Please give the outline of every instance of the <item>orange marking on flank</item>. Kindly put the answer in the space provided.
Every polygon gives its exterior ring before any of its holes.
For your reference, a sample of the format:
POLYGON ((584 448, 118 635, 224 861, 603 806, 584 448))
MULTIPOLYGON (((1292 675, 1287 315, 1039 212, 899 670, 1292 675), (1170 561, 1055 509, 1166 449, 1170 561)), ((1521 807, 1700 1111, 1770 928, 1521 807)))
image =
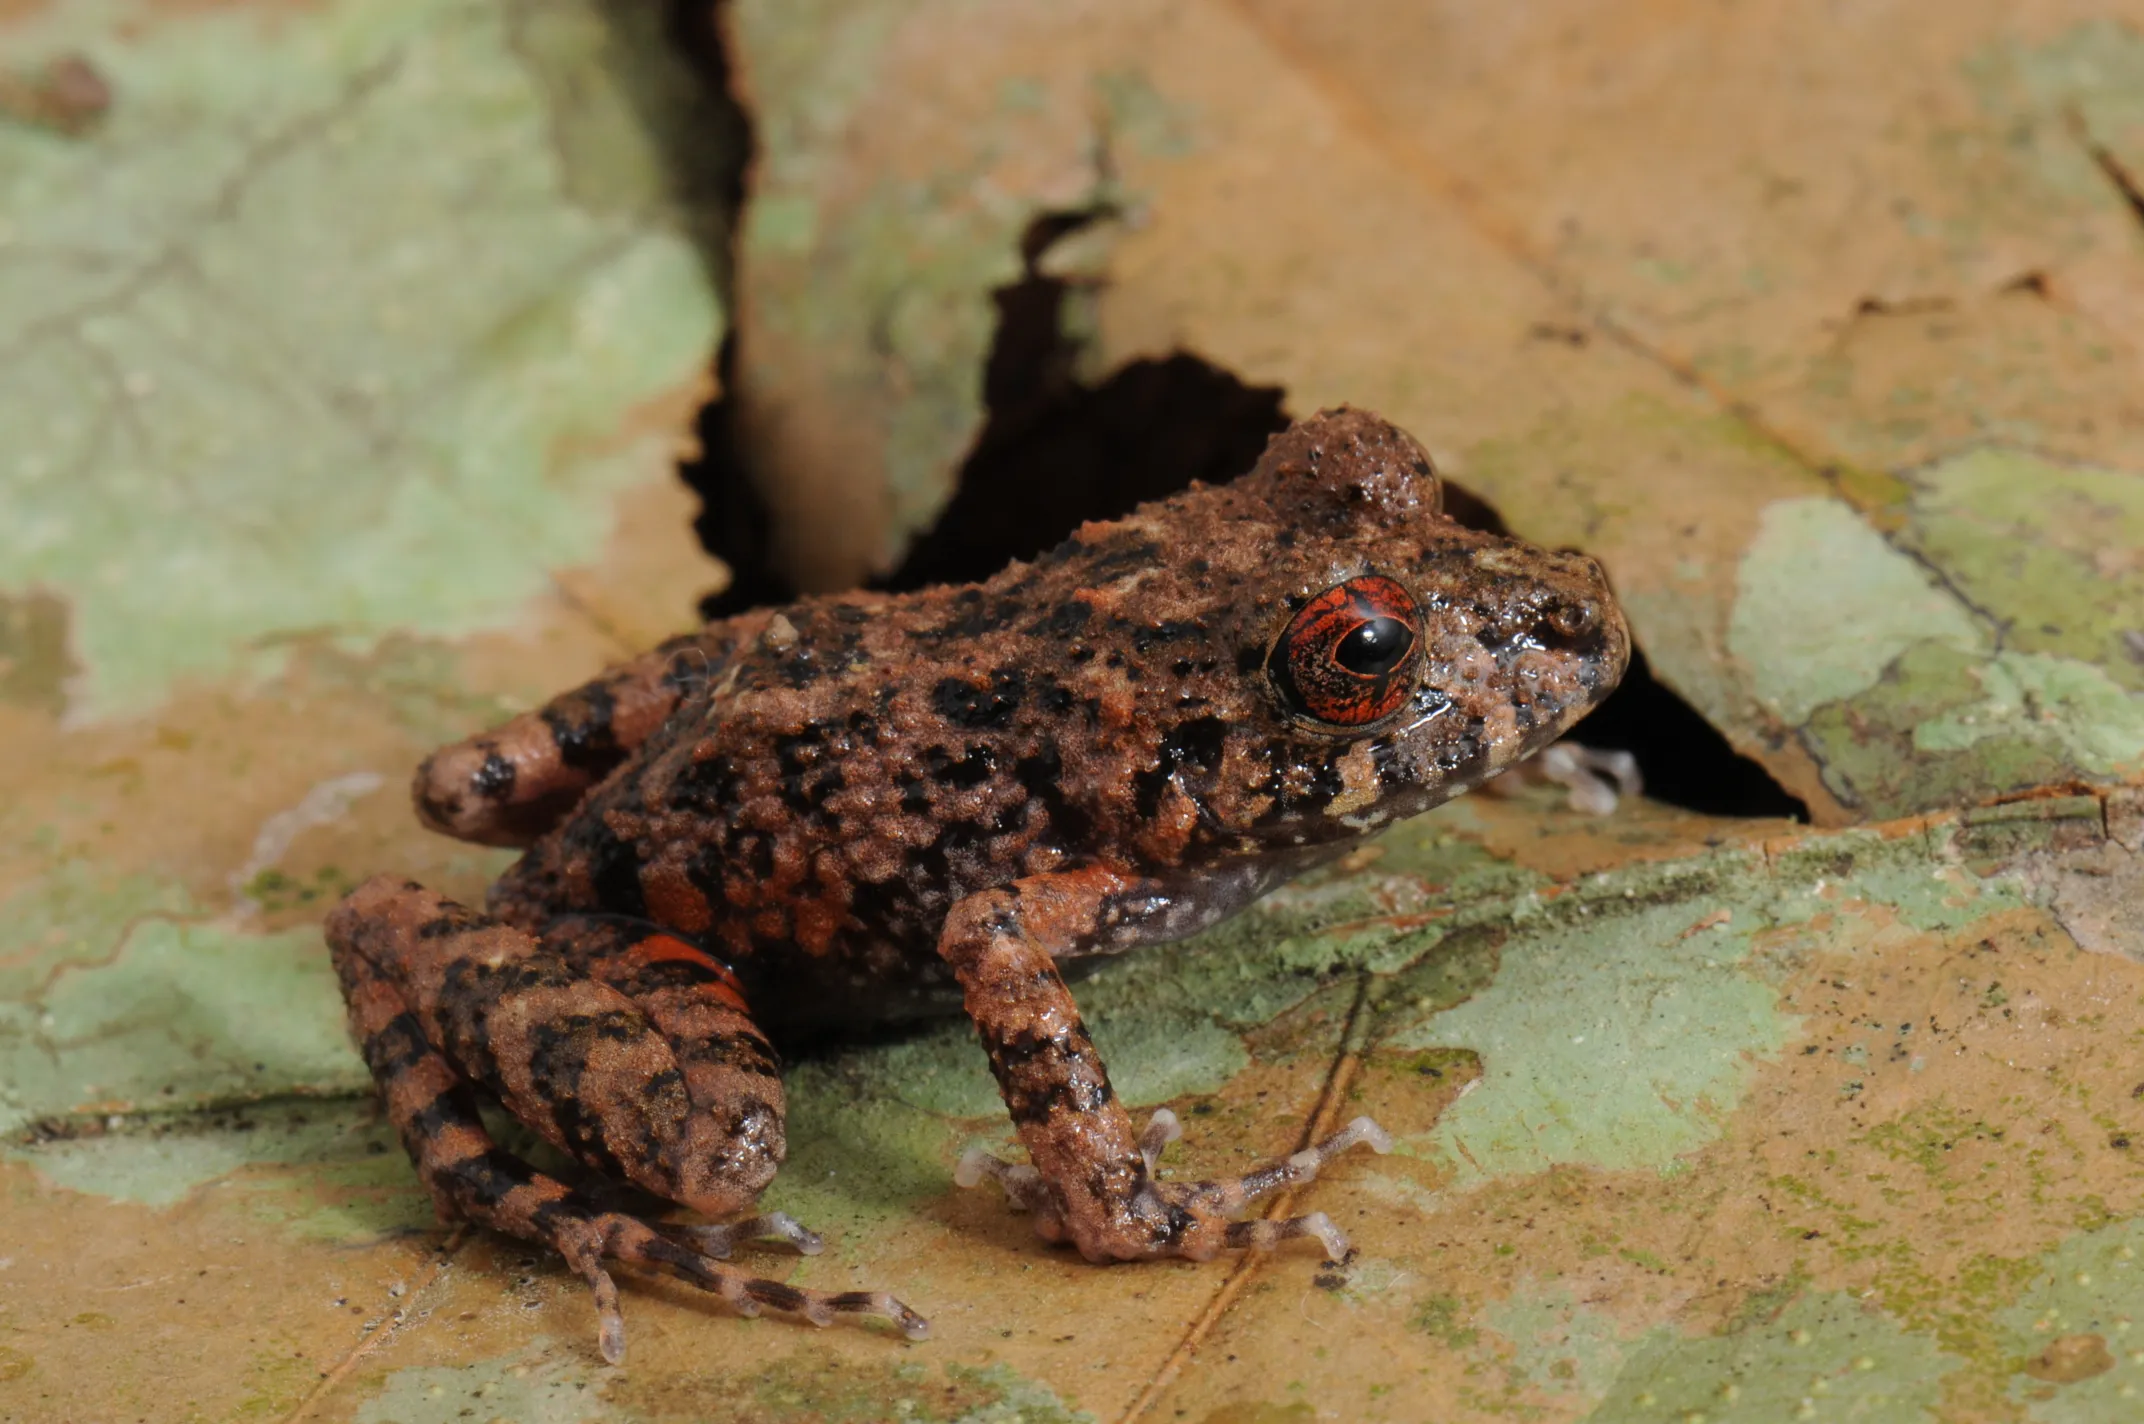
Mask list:
POLYGON ((704 894, 693 884, 680 867, 666 861, 657 861, 646 868, 642 876, 643 893, 650 916, 660 923, 674 926, 688 933, 704 931, 712 921, 712 910, 704 894))
POLYGON ((717 978, 698 987, 698 992, 712 998, 741 1013, 750 1015, 740 980, 728 966, 698 947, 673 935, 656 932, 635 943, 631 952, 638 958, 651 961, 686 961, 711 971, 717 978))

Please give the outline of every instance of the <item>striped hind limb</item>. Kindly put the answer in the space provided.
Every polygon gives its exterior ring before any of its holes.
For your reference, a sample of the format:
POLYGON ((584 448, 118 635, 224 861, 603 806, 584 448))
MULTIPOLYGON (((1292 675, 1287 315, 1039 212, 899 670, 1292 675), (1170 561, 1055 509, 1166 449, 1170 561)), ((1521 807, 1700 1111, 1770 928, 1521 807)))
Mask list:
POLYGON ((555 1248, 588 1283, 598 1308, 601 1351, 613 1363, 623 1357, 623 1329, 608 1261, 676 1274, 749 1314, 770 1306, 824 1325, 844 1315, 884 1317, 915 1339, 929 1328, 920 1317, 883 1291, 820 1292, 763 1279, 719 1260, 739 1240, 771 1236, 813 1253, 819 1238, 781 1213, 755 1214, 723 1226, 660 1224, 606 1208, 499 1147, 476 1110, 480 1092, 496 1097, 518 1118, 590 1167, 707 1214, 734 1215, 749 1208, 782 1156, 781 1099, 772 1059, 727 980, 696 978, 689 959, 661 968, 670 947, 658 945, 634 971, 655 990, 648 1012, 595 974, 624 977, 646 936, 622 926, 567 921, 556 945, 488 919, 407 882, 379 879, 360 887, 329 917, 328 938, 353 1030, 398 1134, 443 1216, 467 1220, 555 1248), (700 1032, 673 1046, 663 1025, 700 1032))

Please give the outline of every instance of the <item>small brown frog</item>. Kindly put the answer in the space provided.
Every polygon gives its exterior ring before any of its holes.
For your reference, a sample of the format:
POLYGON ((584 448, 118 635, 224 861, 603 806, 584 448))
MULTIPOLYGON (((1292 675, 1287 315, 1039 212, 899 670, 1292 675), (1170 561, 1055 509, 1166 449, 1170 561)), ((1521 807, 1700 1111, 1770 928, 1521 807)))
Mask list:
POLYGON ((1441 514, 1439 482, 1419 444, 1372 414, 1340 409, 1295 424, 1237 482, 1152 503, 973 586, 817 598, 712 623, 422 765, 414 791, 426 824, 467 841, 528 847, 476 913, 402 879, 373 878, 337 907, 326 928, 357 1038, 401 1137, 441 1211, 556 1248, 595 1292, 604 1358, 623 1358, 623 1327, 606 1260, 671 1270, 749 1313, 770 1305, 823 1324, 843 1313, 884 1316, 918 1339, 926 1322, 885 1292, 818 1293, 756 1278, 722 1261, 736 1240, 775 1237, 810 1253, 819 1238, 780 1212, 685 1226, 613 1211, 500 1149, 479 1121, 479 1091, 589 1168, 716 1219, 748 1213, 784 1157, 783 1091, 770 1034, 886 1020, 958 1001, 973 1021, 1029 1160, 1017 1166, 972 1153, 956 1174, 965 1185, 993 1176, 1049 1241, 1070 1241, 1091 1261, 1192 1256, 1310 1236, 1338 1258, 1347 1242, 1324 1216, 1233 1220, 1246 1202, 1314 1175, 1351 1144, 1389 1145, 1368 1118, 1287 1159, 1227 1181, 1160 1181, 1154 1159, 1179 1130, 1166 1109, 1136 1131, 1082 1023, 1059 962, 1192 935, 1381 828, 1480 784, 1551 743, 1615 686, 1629 655, 1625 624, 1597 564, 1462 527, 1441 514))

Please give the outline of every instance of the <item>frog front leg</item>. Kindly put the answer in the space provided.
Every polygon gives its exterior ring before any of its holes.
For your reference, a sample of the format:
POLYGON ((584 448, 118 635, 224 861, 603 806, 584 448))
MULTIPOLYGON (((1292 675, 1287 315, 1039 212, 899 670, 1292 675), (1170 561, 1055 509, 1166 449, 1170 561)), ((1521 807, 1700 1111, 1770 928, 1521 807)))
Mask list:
POLYGON ((1158 886, 1104 868, 1029 877, 964 899, 950 913, 938 947, 957 979, 1030 1163, 1018 1166, 975 1152, 962 1161, 958 1181, 972 1187, 985 1175, 998 1179, 1016 1205, 1036 1212, 1038 1233, 1052 1241, 1069 1240, 1092 1262, 1174 1256, 1207 1259, 1224 1247, 1269 1247, 1296 1236, 1315 1236, 1334 1260, 1347 1254, 1346 1238, 1321 1212, 1283 1220, 1231 1220, 1234 1213, 1262 1195, 1313 1179, 1327 1160, 1359 1142, 1386 1152, 1390 1139, 1366 1117, 1314 1146, 1239 1177, 1190 1183, 1156 1181, 1153 1159, 1179 1133, 1173 1113, 1158 1111, 1144 1133, 1135 1134, 1056 965, 1054 953, 1130 930, 1162 903, 1158 886))
POLYGON ((622 763, 677 710, 687 694, 720 682, 740 649, 760 638, 775 615, 757 609, 674 638, 493 729, 432 753, 417 769, 412 794, 421 819, 429 828, 465 841, 498 846, 526 846, 557 825, 590 788, 622 763))
POLYGON ((471 911, 412 883, 380 876, 356 889, 330 916, 325 929, 354 1034, 399 1135, 441 1212, 552 1247, 589 1283, 599 1311, 601 1352, 611 1364, 623 1360, 623 1325, 606 1260, 676 1273, 750 1315, 769 1305, 826 1325, 840 1314, 884 1316, 914 1339, 928 1333, 924 1320, 883 1292, 822 1293, 762 1279, 720 1262, 736 1240, 770 1235, 815 1252, 818 1238, 779 1212, 714 1226, 657 1225, 600 1205, 501 1148, 476 1112, 478 1087, 496 1097, 515 1117, 594 1170, 707 1214, 728 1215, 748 1209, 782 1157, 782 1098, 775 1060, 727 970, 693 946, 658 930, 606 917, 562 916, 537 936, 471 911))

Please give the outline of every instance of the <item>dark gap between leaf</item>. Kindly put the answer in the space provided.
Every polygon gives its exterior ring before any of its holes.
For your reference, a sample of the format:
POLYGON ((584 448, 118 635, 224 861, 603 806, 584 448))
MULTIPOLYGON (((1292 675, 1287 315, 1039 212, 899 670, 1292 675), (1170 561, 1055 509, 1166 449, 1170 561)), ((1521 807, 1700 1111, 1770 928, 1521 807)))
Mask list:
MULTIPOLYGON (((699 454, 680 465, 679 476, 702 500, 693 526, 701 545, 731 571, 731 583, 700 601, 699 616, 712 619, 797 598, 795 586, 768 563, 770 515, 737 451, 729 406, 720 394, 700 410, 694 427, 699 454)), ((675 130, 646 115, 673 170, 675 190, 682 196, 698 191, 719 194, 729 215, 741 214, 745 200, 745 176, 757 145, 750 115, 736 96, 720 13, 722 5, 689 0, 665 0, 661 7, 662 33, 703 82, 711 111, 726 130, 728 162, 717 172, 705 172, 693 158, 702 151, 680 141, 675 130)), ((734 238, 738 222, 725 222, 719 238, 702 240, 702 255, 728 310, 735 311, 734 238)), ((725 336, 714 363, 718 392, 730 389, 736 356, 733 333, 725 336)))
POLYGON ((1784 789, 1757 761, 1736 752, 1721 733, 1676 693, 1654 678, 1642 650, 1634 647, 1630 667, 1618 689, 1572 733, 1573 740, 1594 748, 1628 750, 1638 761, 1648 798, 1702 814, 1737 817, 1780 817, 1809 822, 1807 805, 1784 789))
POLYGON ((1076 378, 1077 344, 1064 333, 1066 306, 1075 294, 1072 282, 1041 273, 1037 263, 1052 244, 1114 214, 1101 208, 1039 216, 1021 242, 1025 278, 995 293, 999 327, 984 372, 985 423, 942 516, 879 586, 895 591, 986 578, 1012 559, 1032 557, 1064 539, 1083 521, 1120 517, 1141 503, 1181 491, 1194 480, 1222 484, 1251 468, 1269 436, 1287 425, 1279 388, 1247 386, 1232 374, 1188 353, 1131 363, 1094 387, 1076 378))

